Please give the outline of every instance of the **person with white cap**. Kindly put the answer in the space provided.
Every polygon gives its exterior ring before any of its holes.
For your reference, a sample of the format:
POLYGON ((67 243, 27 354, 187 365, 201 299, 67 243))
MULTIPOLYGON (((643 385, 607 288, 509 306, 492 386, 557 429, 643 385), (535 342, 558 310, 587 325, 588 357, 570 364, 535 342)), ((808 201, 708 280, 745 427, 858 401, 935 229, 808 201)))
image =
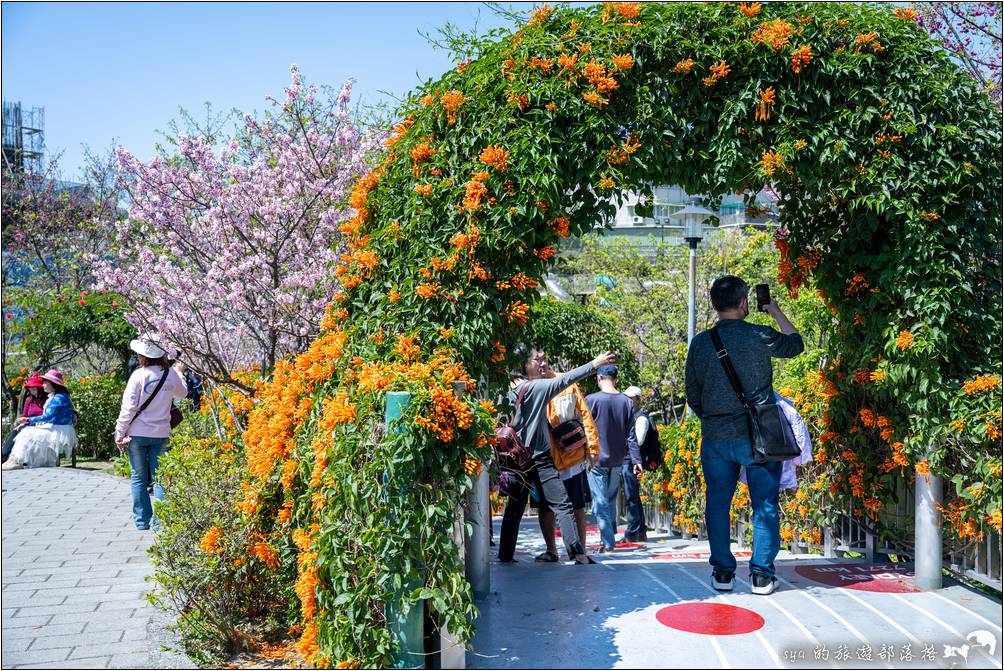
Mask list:
POLYGON ((51 467, 58 465, 60 455, 70 456, 77 443, 77 436, 73 427, 74 411, 62 374, 53 368, 41 376, 43 388, 48 395, 41 415, 30 417, 20 417, 13 428, 19 430, 8 460, 2 466, 3 470, 14 470, 22 468, 51 467))
MULTIPOLYGON (((622 469, 627 507, 627 524, 623 540, 627 542, 647 541, 647 527, 640 495, 640 482, 633 466, 626 463, 622 469)), ((649 459, 652 442, 658 443, 658 436, 648 416, 641 408, 642 390, 636 386, 629 386, 623 393, 632 401, 634 429, 636 438, 642 458, 643 469, 649 459)))
POLYGON ((154 499, 163 498, 163 488, 154 480, 158 462, 166 446, 171 428, 171 410, 174 399, 184 398, 188 392, 184 379, 185 365, 179 361, 173 369, 167 365, 167 353, 159 336, 153 333, 146 333, 130 342, 130 349, 138 355, 139 366, 131 375, 124 391, 120 413, 115 427, 115 442, 121 451, 127 450, 130 462, 133 509, 137 530, 150 529, 153 513, 148 489, 152 480, 154 499))

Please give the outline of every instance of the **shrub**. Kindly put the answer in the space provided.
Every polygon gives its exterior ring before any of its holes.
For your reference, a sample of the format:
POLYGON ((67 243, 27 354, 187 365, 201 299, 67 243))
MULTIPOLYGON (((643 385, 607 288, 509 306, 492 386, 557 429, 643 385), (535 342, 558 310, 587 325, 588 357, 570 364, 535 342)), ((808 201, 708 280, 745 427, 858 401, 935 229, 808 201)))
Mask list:
POLYGON ((212 438, 199 437, 203 417, 197 412, 170 440, 170 450, 160 463, 158 473, 167 497, 156 504, 156 515, 162 527, 151 552, 158 588, 149 597, 154 604, 179 614, 174 627, 182 638, 186 653, 200 665, 216 665, 228 655, 248 648, 251 638, 246 632, 246 622, 249 617, 269 627, 287 630, 286 609, 291 600, 291 594, 281 595, 280 583, 292 585, 293 576, 281 577, 279 557, 264 552, 259 539, 249 534, 232 502, 242 496, 241 476, 245 466, 242 452, 231 443, 212 438))
POLYGON ((77 416, 75 427, 78 438, 77 454, 93 457, 97 459, 111 459, 118 453, 114 440, 115 425, 120 409, 125 383, 116 375, 95 375, 78 378, 68 377, 67 385, 77 416))

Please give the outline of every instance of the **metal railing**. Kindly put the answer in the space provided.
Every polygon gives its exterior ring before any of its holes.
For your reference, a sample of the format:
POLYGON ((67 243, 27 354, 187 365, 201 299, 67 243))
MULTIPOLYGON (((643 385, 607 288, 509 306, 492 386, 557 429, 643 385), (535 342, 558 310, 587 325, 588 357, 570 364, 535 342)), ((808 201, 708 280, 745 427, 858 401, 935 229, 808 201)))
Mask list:
MULTIPOLYGON (((827 558, 861 556, 862 560, 870 563, 878 561, 912 561, 914 557, 914 488, 904 477, 893 482, 895 500, 878 512, 874 519, 855 514, 861 503, 853 498, 845 510, 837 514, 835 524, 821 528, 820 543, 815 543, 796 537, 787 546, 794 553, 818 553, 827 558)), ((998 591, 1002 589, 1002 535, 994 529, 984 525, 981 539, 963 546, 946 547, 942 565, 954 574, 986 585, 998 591)), ((648 503, 644 507, 648 527, 687 539, 703 539, 705 534, 701 519, 696 533, 689 533, 673 524, 675 513, 670 507, 661 512, 656 504, 648 503)), ((732 536, 741 550, 746 547, 746 531, 751 525, 749 508, 737 516, 732 525, 732 536)))

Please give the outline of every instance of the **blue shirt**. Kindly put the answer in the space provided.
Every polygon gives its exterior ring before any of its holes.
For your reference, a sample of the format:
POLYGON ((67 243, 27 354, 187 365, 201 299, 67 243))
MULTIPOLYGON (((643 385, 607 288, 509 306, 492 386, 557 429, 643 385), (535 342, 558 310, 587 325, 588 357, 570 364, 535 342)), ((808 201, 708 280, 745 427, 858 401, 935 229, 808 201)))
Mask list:
POLYGON ((607 392, 601 391, 586 396, 586 402, 594 419, 600 443, 600 454, 598 465, 602 467, 621 467, 625 461, 635 464, 641 464, 642 462, 634 428, 633 411, 633 403, 628 397, 618 392, 607 392))
POLYGON ((68 394, 65 392, 57 392, 50 396, 44 406, 42 415, 36 416, 28 419, 28 424, 32 425, 40 423, 50 423, 56 425, 71 425, 73 422, 73 406, 68 394))

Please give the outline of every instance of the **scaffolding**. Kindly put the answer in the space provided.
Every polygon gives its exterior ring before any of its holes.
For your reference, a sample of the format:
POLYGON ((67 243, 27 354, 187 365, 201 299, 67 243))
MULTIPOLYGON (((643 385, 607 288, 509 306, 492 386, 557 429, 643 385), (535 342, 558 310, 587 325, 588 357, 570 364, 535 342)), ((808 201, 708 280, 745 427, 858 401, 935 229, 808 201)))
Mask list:
POLYGON ((42 173, 42 163, 45 146, 44 133, 45 111, 43 107, 23 108, 21 103, 3 101, 2 106, 3 123, 2 128, 2 144, 4 167, 16 174, 31 173, 38 174, 42 173))

